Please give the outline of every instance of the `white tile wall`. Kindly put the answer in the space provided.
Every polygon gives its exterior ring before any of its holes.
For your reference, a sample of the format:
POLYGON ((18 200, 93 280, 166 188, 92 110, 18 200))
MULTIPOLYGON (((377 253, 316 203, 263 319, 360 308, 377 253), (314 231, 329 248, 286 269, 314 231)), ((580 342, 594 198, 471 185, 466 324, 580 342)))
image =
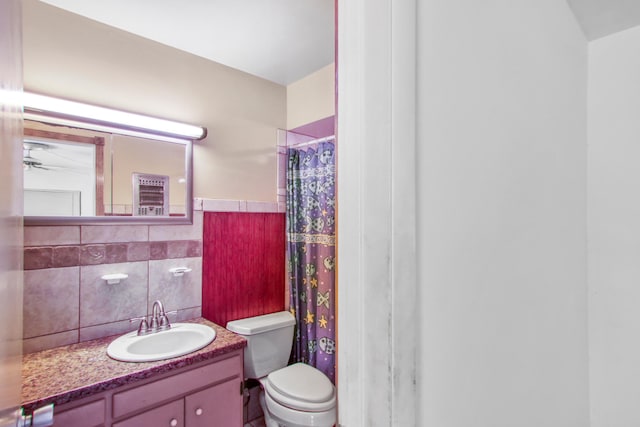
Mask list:
POLYGON ((201 199, 203 204, 203 210, 210 212, 280 212, 278 202, 236 200, 208 199, 201 199))
MULTIPOLYGON (((27 353, 111 335, 120 334, 137 328, 137 322, 131 323, 128 319, 149 314, 153 301, 160 299, 168 310, 178 310, 177 314, 169 316, 172 322, 182 321, 201 316, 202 257, 183 258, 57 268, 24 271, 24 328, 23 351, 27 353), (109 273, 127 273, 130 277, 116 285, 109 285, 99 277, 109 273), (179 278, 173 277, 168 271, 170 267, 187 266, 193 270, 179 278)), ((140 242, 202 240, 203 211, 260 212, 284 212, 284 203, 261 202, 232 200, 195 199, 194 225, 168 226, 124 225, 112 226, 88 226, 24 227, 25 246, 48 246, 140 242)))
POLYGON ((23 353, 30 353, 47 349, 60 346, 72 344, 78 342, 78 329, 73 330, 31 338, 23 340, 23 353))
POLYGON ((176 225, 170 226, 162 225, 150 226, 148 227, 149 231, 148 237, 149 241, 189 240, 202 239, 203 217, 203 211, 195 211, 194 213, 192 225, 176 225))
MULTIPOLYGON (((180 310, 169 318, 173 322, 186 320, 201 316, 202 257, 196 257, 149 261, 143 256, 143 261, 32 270, 25 271, 23 349, 26 353, 135 330, 138 324, 128 319, 149 314, 153 300, 160 299, 168 310, 180 310), (109 285, 99 277, 109 273, 126 273, 130 276, 119 284, 109 285), (193 270, 181 278, 174 278, 167 270, 176 266, 187 266, 193 270)), ((24 228, 26 246, 52 246, 135 242, 128 249, 135 249, 137 245, 148 245, 150 240, 161 241, 173 241, 169 249, 183 248, 189 254, 194 241, 202 241, 203 214, 202 210, 194 212, 194 225, 176 226, 149 226, 145 225, 28 227, 24 228)))
POLYGON ((79 267, 67 267, 42 270, 30 270, 24 272, 24 306, 23 310, 24 322, 23 336, 27 338, 67 331, 78 328, 79 290, 79 267))
POLYGON ((112 335, 119 335, 137 329, 139 322, 133 322, 129 320, 124 320, 120 321, 84 327, 79 329, 79 341, 86 341, 112 335))
POLYGON ((203 199, 201 198, 195 198, 194 201, 194 205, 193 207, 195 211, 202 211, 203 209, 203 199))
MULTIPOLYGON (((81 226, 81 244, 98 243, 128 242, 145 241, 149 241, 149 226, 143 225, 131 225, 103 226, 98 225, 96 226, 81 226)), ((171 227, 163 226, 167 228, 171 227)))
POLYGON ((149 261, 149 279, 148 306, 150 310, 154 301, 159 300, 163 302, 165 310, 168 311, 191 308, 201 306, 202 302, 202 258, 184 258, 149 261), (193 270, 177 277, 170 273, 169 269, 175 267, 186 267, 193 270))
POLYGON ((203 210, 211 212, 240 212, 240 200, 232 200, 210 199, 203 199, 203 210))
POLYGON ((130 319, 145 314, 148 290, 148 261, 116 264, 105 264, 80 267, 80 326, 84 327, 130 319), (100 276, 112 273, 124 273, 130 276, 117 284, 108 284, 100 276))
POLYGON ((246 211, 249 212, 278 212, 278 203, 268 202, 252 202, 248 201, 246 207, 246 211))
POLYGON ((202 316, 202 306, 197 306, 199 307, 188 308, 180 310, 174 315, 170 314, 168 319, 172 322, 179 322, 195 318, 202 316))
POLYGON ((80 243, 80 226, 31 226, 24 228, 24 246, 31 246, 64 245, 72 245, 80 243))

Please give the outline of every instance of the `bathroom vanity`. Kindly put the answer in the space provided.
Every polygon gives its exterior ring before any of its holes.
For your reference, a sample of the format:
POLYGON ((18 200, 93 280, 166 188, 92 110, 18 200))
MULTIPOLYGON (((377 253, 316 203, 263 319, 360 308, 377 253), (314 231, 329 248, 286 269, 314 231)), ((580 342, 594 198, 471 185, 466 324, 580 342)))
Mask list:
POLYGON ((116 337, 109 337, 25 355, 23 359, 23 406, 26 413, 49 404, 54 403, 54 426, 75 427, 158 427, 243 426, 243 400, 242 396, 244 339, 204 319, 194 320, 216 329, 216 339, 205 348, 181 357, 155 362, 135 363, 115 361, 107 356, 106 348, 116 337))

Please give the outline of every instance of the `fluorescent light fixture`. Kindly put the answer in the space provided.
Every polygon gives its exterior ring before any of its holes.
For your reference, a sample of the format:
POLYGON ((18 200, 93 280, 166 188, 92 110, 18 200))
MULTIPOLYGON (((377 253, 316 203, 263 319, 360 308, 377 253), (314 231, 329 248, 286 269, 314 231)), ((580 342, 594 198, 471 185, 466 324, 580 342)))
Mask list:
POLYGON ((200 140, 205 138, 207 134, 207 129, 198 126, 121 111, 32 93, 24 92, 23 96, 24 110, 24 118, 53 124, 91 129, 95 130, 174 142, 183 142, 187 140, 200 140))

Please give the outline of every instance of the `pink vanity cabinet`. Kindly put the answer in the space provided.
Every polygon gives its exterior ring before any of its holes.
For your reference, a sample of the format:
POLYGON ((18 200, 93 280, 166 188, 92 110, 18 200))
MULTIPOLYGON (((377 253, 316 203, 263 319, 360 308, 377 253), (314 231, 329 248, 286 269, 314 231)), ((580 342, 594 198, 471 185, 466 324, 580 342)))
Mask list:
POLYGON ((243 401, 242 392, 243 370, 243 350, 236 350, 190 366, 176 368, 159 375, 122 386, 85 398, 55 407, 54 412, 54 427, 243 427, 243 401))

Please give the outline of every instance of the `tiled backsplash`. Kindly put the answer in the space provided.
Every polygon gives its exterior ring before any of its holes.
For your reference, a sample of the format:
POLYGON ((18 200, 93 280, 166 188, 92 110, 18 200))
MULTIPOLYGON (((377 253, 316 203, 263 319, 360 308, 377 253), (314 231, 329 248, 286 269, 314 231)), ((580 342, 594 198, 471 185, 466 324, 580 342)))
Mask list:
POLYGON ((177 314, 169 317, 173 321, 201 316, 202 260, 202 235, 203 211, 195 211, 193 225, 167 226, 126 225, 114 226, 25 226, 24 257, 24 353, 126 332, 137 328, 137 323, 131 323, 129 319, 149 314, 154 300, 161 300, 167 311, 179 310, 177 314), (118 284, 108 284, 100 276, 110 273, 126 273, 129 277, 118 284), (174 267, 188 267, 193 271, 177 277, 168 271, 174 267))
POLYGON ((127 262, 158 260, 170 258, 201 257, 202 253, 202 245, 200 240, 184 240, 179 241, 136 242, 64 245, 25 247, 24 254, 24 270, 32 270, 65 267, 120 263, 127 262))

